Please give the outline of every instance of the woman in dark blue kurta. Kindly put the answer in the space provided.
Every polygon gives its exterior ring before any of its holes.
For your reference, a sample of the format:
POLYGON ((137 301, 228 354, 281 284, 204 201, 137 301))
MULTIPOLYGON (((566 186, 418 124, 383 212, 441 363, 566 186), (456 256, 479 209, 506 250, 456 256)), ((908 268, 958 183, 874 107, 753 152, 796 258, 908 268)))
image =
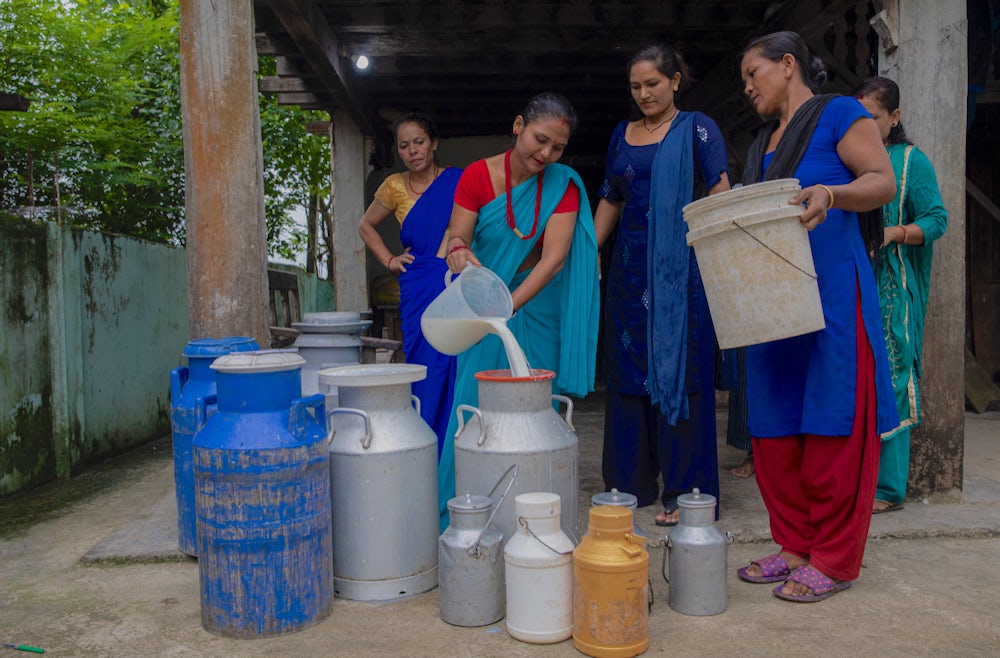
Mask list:
POLYGON ((633 98, 642 113, 641 120, 621 122, 612 136, 595 220, 599 242, 604 242, 617 222, 618 230, 608 274, 604 321, 607 394, 602 472, 606 489, 613 487, 637 496, 639 506, 652 504, 659 495, 658 476, 663 476, 661 499, 665 511, 656 518, 659 525, 673 525, 678 519, 676 497, 695 488, 719 496, 714 397, 714 331, 697 263, 685 240, 686 229, 681 210, 691 200, 729 188, 726 152, 722 136, 714 121, 702 113, 680 112, 674 103, 674 92, 688 79, 681 56, 667 46, 654 45, 638 51, 628 64, 633 98))
POLYGON ((746 50, 741 67, 746 93, 759 114, 778 118, 763 128, 748 156, 746 181, 795 176, 803 189, 789 203, 803 205, 802 224, 808 229, 826 328, 815 333, 747 347, 747 393, 757 481, 769 512, 772 536, 782 549, 739 570, 740 577, 751 582, 781 582, 773 592, 779 598, 803 602, 819 601, 848 588, 859 573, 870 521, 878 468, 879 432, 894 427, 897 420, 880 320, 877 289, 860 230, 857 212, 873 210, 892 198, 896 187, 874 121, 855 99, 814 95, 826 74, 796 33, 782 32, 756 39, 746 50))

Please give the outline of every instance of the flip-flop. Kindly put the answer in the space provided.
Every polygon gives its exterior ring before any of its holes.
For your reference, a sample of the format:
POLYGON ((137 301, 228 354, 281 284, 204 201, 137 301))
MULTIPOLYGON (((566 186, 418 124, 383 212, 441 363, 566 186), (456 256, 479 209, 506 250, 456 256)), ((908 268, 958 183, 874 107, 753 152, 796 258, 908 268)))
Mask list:
POLYGON ((740 568, 737 573, 739 578, 746 582, 760 584, 778 582, 783 582, 789 577, 791 570, 785 559, 778 554, 772 554, 749 563, 750 565, 740 568), (750 575, 746 572, 754 563, 761 569, 761 575, 757 576, 750 575))
MULTIPOLYGON (((873 508, 872 514, 878 514, 895 511, 902 510, 904 507, 904 503, 900 502, 901 503, 890 503, 887 507, 881 508, 873 508)), ((888 501, 876 501, 879 502, 890 502, 888 501)))
POLYGON ((774 595, 783 600, 806 603, 822 601, 834 595, 851 587, 851 581, 834 581, 808 564, 793 571, 787 578, 785 582, 793 582, 805 585, 813 591, 809 594, 799 595, 786 594, 782 592, 784 583, 773 590, 774 595))
MULTIPOLYGON (((676 526, 679 521, 669 522, 658 518, 654 518, 655 525, 662 527, 667 527, 676 526)), ((666 506, 665 505, 663 513, 664 517, 668 517, 679 509, 675 502, 672 507, 666 506)))

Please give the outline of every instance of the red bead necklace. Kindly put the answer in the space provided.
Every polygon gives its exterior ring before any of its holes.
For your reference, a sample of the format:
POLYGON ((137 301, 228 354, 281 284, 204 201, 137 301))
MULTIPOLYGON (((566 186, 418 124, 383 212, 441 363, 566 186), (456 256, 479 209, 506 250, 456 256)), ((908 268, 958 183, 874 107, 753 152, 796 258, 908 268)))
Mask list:
POLYGON ((520 239, 525 240, 531 239, 536 233, 539 221, 540 213, 540 206, 542 195, 542 188, 544 169, 539 172, 538 176, 534 220, 531 232, 526 236, 517 228, 514 216, 511 193, 512 186, 510 160, 512 150, 508 150, 505 154, 504 164, 505 168, 505 186, 507 210, 507 223, 510 228, 520 239))

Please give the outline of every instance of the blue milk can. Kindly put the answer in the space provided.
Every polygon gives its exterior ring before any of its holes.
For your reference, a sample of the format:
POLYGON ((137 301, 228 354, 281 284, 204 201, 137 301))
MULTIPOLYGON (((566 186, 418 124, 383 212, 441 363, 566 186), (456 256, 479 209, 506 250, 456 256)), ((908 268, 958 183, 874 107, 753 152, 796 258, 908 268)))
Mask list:
POLYGON ((245 352, 221 357, 212 364, 218 383, 218 410, 193 439, 193 452, 202 624, 207 631, 220 635, 241 638, 276 636, 301 630, 329 616, 333 598, 331 509, 329 463, 326 445, 323 394, 301 398, 300 368, 304 360, 292 352, 245 352))
POLYGON ((178 546, 181 551, 190 555, 197 555, 195 506, 194 501, 194 479, 191 458, 192 440, 195 434, 204 424, 207 416, 215 412, 216 374, 209 367, 215 359, 226 354, 260 349, 258 345, 252 338, 239 336, 217 338, 205 338, 189 341, 182 353, 189 365, 170 370, 171 400, 171 419, 175 485, 178 520, 178 546), (198 400, 207 400, 203 406, 198 400), (205 413, 200 412, 201 407, 205 409, 205 413))

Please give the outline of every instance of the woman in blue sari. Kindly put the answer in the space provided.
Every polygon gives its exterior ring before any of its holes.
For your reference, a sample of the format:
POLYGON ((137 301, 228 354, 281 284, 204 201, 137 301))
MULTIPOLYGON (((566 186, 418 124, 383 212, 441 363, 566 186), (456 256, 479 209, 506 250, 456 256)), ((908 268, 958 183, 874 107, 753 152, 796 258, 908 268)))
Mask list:
POLYGON ((438 436, 438 451, 440 455, 451 409, 455 372, 455 357, 439 353, 426 340, 421 331, 420 318, 427 306, 444 288, 444 275, 448 268, 443 257, 444 237, 450 218, 455 188, 462 169, 438 166, 433 156, 438 144, 438 132, 429 117, 411 112, 394 123, 397 150, 408 171, 390 175, 379 187, 359 226, 359 232, 370 250, 389 271, 399 275, 400 311, 406 361, 427 366, 427 378, 412 384, 413 393, 421 400, 421 415, 438 436), (401 225, 400 238, 405 251, 399 255, 392 255, 377 231, 377 225, 393 212, 401 225))
POLYGON ((675 105, 675 94, 691 79, 681 55, 667 45, 654 44, 634 53, 627 67, 632 97, 638 111, 635 120, 621 122, 612 135, 595 221, 599 245, 618 227, 608 275, 604 324, 607 389, 602 471, 605 485, 636 495, 640 507, 651 504, 659 497, 665 509, 655 518, 656 525, 675 525, 680 517, 676 497, 696 487, 714 496, 719 496, 714 395, 715 334, 693 249, 687 246, 682 207, 696 198, 730 189, 725 143, 716 122, 700 112, 683 112, 675 105), (662 491, 656 481, 662 476, 662 491))
MULTIPOLYGON (((511 290, 515 314, 507 325, 523 348, 531 368, 555 370, 554 391, 582 397, 593 390, 599 305, 597 249, 592 215, 582 180, 572 168, 558 163, 577 121, 572 105, 559 94, 543 93, 533 98, 513 123, 514 143, 512 149, 468 165, 458 185, 449 231, 447 262, 452 272, 460 272, 466 265, 485 266, 502 278, 511 290)), ((491 335, 459 356, 454 404, 477 404, 478 392, 474 374, 482 370, 510 368, 499 337, 491 335)), ((453 443, 457 420, 453 412, 439 466, 439 498, 443 528, 447 521, 447 501, 454 496, 455 477, 453 443)))

